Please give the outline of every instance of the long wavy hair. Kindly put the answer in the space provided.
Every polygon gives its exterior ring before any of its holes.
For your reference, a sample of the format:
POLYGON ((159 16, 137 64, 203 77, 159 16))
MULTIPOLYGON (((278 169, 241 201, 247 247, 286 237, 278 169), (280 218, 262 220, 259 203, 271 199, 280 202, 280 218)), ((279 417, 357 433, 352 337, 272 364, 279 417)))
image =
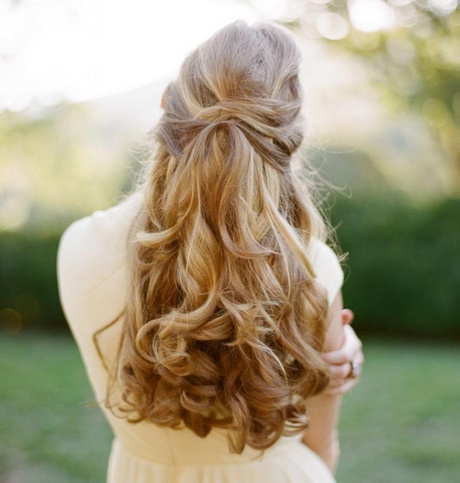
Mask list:
POLYGON ((309 255, 311 237, 322 238, 324 224, 291 164, 303 138, 299 76, 300 54, 292 38, 283 29, 267 24, 248 25, 238 21, 222 29, 185 59, 176 82, 170 83, 165 96, 164 114, 153 131, 155 147, 144 178, 144 205, 134 224, 134 238, 129 244, 131 284, 124 316, 123 334, 106 403, 114 411, 117 407, 130 422, 145 421, 174 428, 186 426, 203 438, 215 427, 228 428, 230 450, 241 453, 246 445, 259 449, 269 448, 283 435, 299 433, 308 426, 305 401, 326 387, 330 374, 319 355, 324 343, 329 311, 325 291, 317 284, 309 255), (117 385, 122 398, 114 403, 111 390, 117 385))

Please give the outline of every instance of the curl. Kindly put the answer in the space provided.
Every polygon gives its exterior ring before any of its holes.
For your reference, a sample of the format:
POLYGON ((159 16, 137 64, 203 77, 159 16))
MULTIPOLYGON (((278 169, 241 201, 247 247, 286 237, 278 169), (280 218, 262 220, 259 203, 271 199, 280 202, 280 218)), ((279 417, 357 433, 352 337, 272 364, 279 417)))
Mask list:
POLYGON ((144 209, 137 219, 130 249, 132 284, 125 313, 123 337, 115 372, 122 400, 114 402, 108 389, 107 407, 117 408, 132 421, 144 420, 175 428, 185 425, 203 438, 215 427, 229 428, 229 446, 233 451, 242 452, 246 444, 261 450, 273 445, 282 434, 294 434, 306 428, 305 400, 323 389, 328 381, 327 367, 319 355, 324 342, 328 311, 326 295, 316 282, 308 251, 313 236, 320 236, 321 221, 306 192, 298 186, 290 163, 302 140, 300 112, 301 96, 298 80, 299 53, 290 37, 283 30, 264 24, 251 28, 238 21, 224 29, 186 58, 177 81, 169 86, 164 115, 153 132, 156 147, 146 181, 144 209))

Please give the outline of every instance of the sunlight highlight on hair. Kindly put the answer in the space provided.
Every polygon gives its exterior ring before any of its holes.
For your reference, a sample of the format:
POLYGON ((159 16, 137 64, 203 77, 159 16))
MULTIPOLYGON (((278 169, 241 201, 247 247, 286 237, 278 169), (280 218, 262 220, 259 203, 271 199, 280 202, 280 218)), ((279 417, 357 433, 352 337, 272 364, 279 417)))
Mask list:
POLYGON ((295 43, 284 30, 264 23, 251 27, 239 21, 220 31, 185 59, 177 81, 168 86, 164 115, 153 131, 155 147, 146 175, 144 208, 134 224, 134 243, 129 243, 132 284, 127 303, 118 365, 113 371, 106 405, 131 421, 147 421, 174 428, 186 426, 203 438, 215 427, 229 428, 229 446, 240 454, 246 445, 262 450, 274 444, 281 435, 298 433, 308 426, 305 401, 328 384, 328 368, 319 354, 323 347, 328 319, 326 292, 317 283, 309 256, 311 239, 324 237, 324 226, 306 189, 302 188, 290 164, 304 137, 300 111, 302 101, 298 75, 300 55, 295 43), (112 390, 120 386, 123 401, 115 400, 112 390))

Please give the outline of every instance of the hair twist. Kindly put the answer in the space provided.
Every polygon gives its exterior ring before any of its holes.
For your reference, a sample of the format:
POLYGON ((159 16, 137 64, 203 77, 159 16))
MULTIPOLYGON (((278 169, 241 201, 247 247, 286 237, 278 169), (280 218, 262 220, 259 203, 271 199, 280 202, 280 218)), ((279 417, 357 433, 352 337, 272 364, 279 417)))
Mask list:
POLYGON ((303 139, 300 118, 301 95, 298 77, 299 53, 292 39, 281 29, 264 23, 251 28, 239 21, 221 30, 184 60, 178 79, 168 87, 164 114, 153 132, 156 148, 146 174, 144 207, 134 226, 135 239, 129 244, 132 285, 127 301, 120 352, 110 388, 120 387, 123 400, 114 402, 109 389, 106 405, 119 410, 132 421, 146 420, 172 427, 186 426, 202 437, 216 426, 228 428, 230 449, 241 453, 246 445, 263 449, 275 443, 282 434, 298 433, 308 425, 304 401, 324 388, 328 380, 327 367, 318 353, 323 346, 328 313, 326 295, 316 282, 307 250, 312 236, 321 237, 323 224, 307 193, 290 170, 291 159, 303 139))

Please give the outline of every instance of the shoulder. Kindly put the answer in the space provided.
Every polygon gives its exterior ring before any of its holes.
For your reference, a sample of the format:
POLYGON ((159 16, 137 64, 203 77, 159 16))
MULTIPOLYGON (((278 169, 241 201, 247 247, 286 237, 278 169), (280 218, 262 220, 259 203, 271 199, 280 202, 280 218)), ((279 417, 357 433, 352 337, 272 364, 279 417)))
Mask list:
POLYGON ((142 205, 143 198, 141 193, 137 192, 121 201, 119 204, 104 211, 99 210, 88 216, 74 222, 66 229, 62 236, 60 241, 59 252, 59 256, 69 255, 76 250, 78 252, 97 249, 97 244, 96 246, 91 242, 98 242, 103 245, 109 243, 104 248, 115 254, 119 249, 121 241, 119 236, 129 232, 130 227, 142 205), (81 242, 89 242, 86 245, 81 242))
POLYGON ((61 238, 58 253, 58 264, 65 265, 74 261, 78 262, 91 260, 103 262, 108 259, 113 260, 122 257, 127 240, 128 233, 137 214, 141 208, 143 199, 141 193, 135 193, 115 206, 103 211, 96 211, 91 215, 76 221, 67 228, 61 238))
POLYGON ((326 289, 328 297, 329 305, 330 305, 341 288, 344 280, 344 274, 338 257, 334 250, 325 243, 317 238, 312 238, 310 246, 310 251, 311 261, 319 283, 326 289))
POLYGON ((67 316, 77 311, 84 295, 89 293, 109 279, 125 264, 129 231, 136 216, 142 206, 143 198, 141 193, 135 193, 116 206, 103 211, 97 211, 91 215, 76 221, 67 228, 61 237, 57 257, 57 268, 59 291, 62 305, 67 316))

